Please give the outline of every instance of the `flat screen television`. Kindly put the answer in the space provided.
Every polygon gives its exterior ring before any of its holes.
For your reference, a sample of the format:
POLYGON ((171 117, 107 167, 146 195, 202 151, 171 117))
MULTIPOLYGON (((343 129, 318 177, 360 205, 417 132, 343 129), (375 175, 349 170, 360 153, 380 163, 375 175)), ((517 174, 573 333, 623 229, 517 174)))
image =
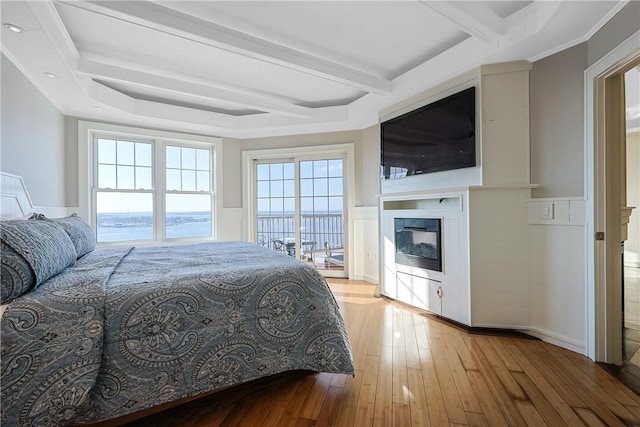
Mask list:
POLYGON ((381 179, 389 179, 476 166, 475 95, 475 86, 381 123, 381 179))

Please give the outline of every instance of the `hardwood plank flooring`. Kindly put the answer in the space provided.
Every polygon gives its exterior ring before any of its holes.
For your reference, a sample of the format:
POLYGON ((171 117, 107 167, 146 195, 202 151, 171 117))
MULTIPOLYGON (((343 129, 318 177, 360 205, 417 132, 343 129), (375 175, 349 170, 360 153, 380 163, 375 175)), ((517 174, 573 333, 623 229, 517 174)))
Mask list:
POLYGON ((329 283, 340 306, 350 337, 356 365, 356 377, 322 373, 289 373, 259 380, 207 396, 128 423, 127 427, 164 426, 196 427, 237 426, 464 426, 481 425, 504 426, 640 426, 640 397, 599 365, 580 355, 541 341, 522 338, 469 334, 403 304, 372 296, 376 287, 365 282, 330 278, 329 283))

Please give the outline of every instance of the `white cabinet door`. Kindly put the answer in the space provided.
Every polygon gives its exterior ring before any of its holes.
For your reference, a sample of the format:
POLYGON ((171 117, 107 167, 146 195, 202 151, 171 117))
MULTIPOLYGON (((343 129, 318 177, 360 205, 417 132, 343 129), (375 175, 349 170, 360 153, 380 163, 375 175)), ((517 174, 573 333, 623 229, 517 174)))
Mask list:
POLYGON ((438 290, 440 287, 440 282, 400 272, 397 272, 397 299, 408 304, 418 307, 439 315, 442 315, 442 305, 438 290))

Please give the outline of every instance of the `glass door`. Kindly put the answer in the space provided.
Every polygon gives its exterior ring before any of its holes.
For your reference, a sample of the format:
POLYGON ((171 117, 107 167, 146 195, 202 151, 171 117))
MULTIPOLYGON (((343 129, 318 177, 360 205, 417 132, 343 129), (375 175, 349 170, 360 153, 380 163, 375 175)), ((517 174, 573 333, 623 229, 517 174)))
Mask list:
POLYGON ((303 160, 299 161, 299 200, 300 212, 299 216, 301 237, 300 246, 302 254, 302 259, 310 260, 317 269, 328 272, 332 272, 331 276, 346 276, 345 269, 345 255, 344 192, 343 159, 339 158, 325 159, 303 160))
POLYGON ((255 165, 256 223, 256 243, 301 260, 313 266, 324 274, 336 277, 346 277, 345 238, 346 227, 344 219, 345 193, 343 158, 313 159, 300 158, 286 161, 277 160, 259 161, 255 165))
POLYGON ((256 163, 256 242, 261 245, 295 257, 296 223, 295 165, 293 161, 281 162, 277 161, 266 163, 256 163))

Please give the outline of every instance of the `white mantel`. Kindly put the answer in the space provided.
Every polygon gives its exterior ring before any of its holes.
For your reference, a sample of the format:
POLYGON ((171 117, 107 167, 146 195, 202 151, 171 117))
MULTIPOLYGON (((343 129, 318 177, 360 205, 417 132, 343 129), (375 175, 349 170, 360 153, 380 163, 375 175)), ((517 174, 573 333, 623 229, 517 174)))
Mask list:
POLYGON ((423 99, 397 108, 399 114, 429 103, 462 89, 475 85, 477 89, 477 167, 383 181, 379 205, 381 254, 381 293, 470 326, 526 329, 530 323, 529 234, 527 205, 534 187, 529 180, 529 62, 520 62, 482 66, 423 95, 423 99), (442 222, 442 250, 443 272, 438 272, 395 264, 393 218, 415 218, 440 218, 442 222))

